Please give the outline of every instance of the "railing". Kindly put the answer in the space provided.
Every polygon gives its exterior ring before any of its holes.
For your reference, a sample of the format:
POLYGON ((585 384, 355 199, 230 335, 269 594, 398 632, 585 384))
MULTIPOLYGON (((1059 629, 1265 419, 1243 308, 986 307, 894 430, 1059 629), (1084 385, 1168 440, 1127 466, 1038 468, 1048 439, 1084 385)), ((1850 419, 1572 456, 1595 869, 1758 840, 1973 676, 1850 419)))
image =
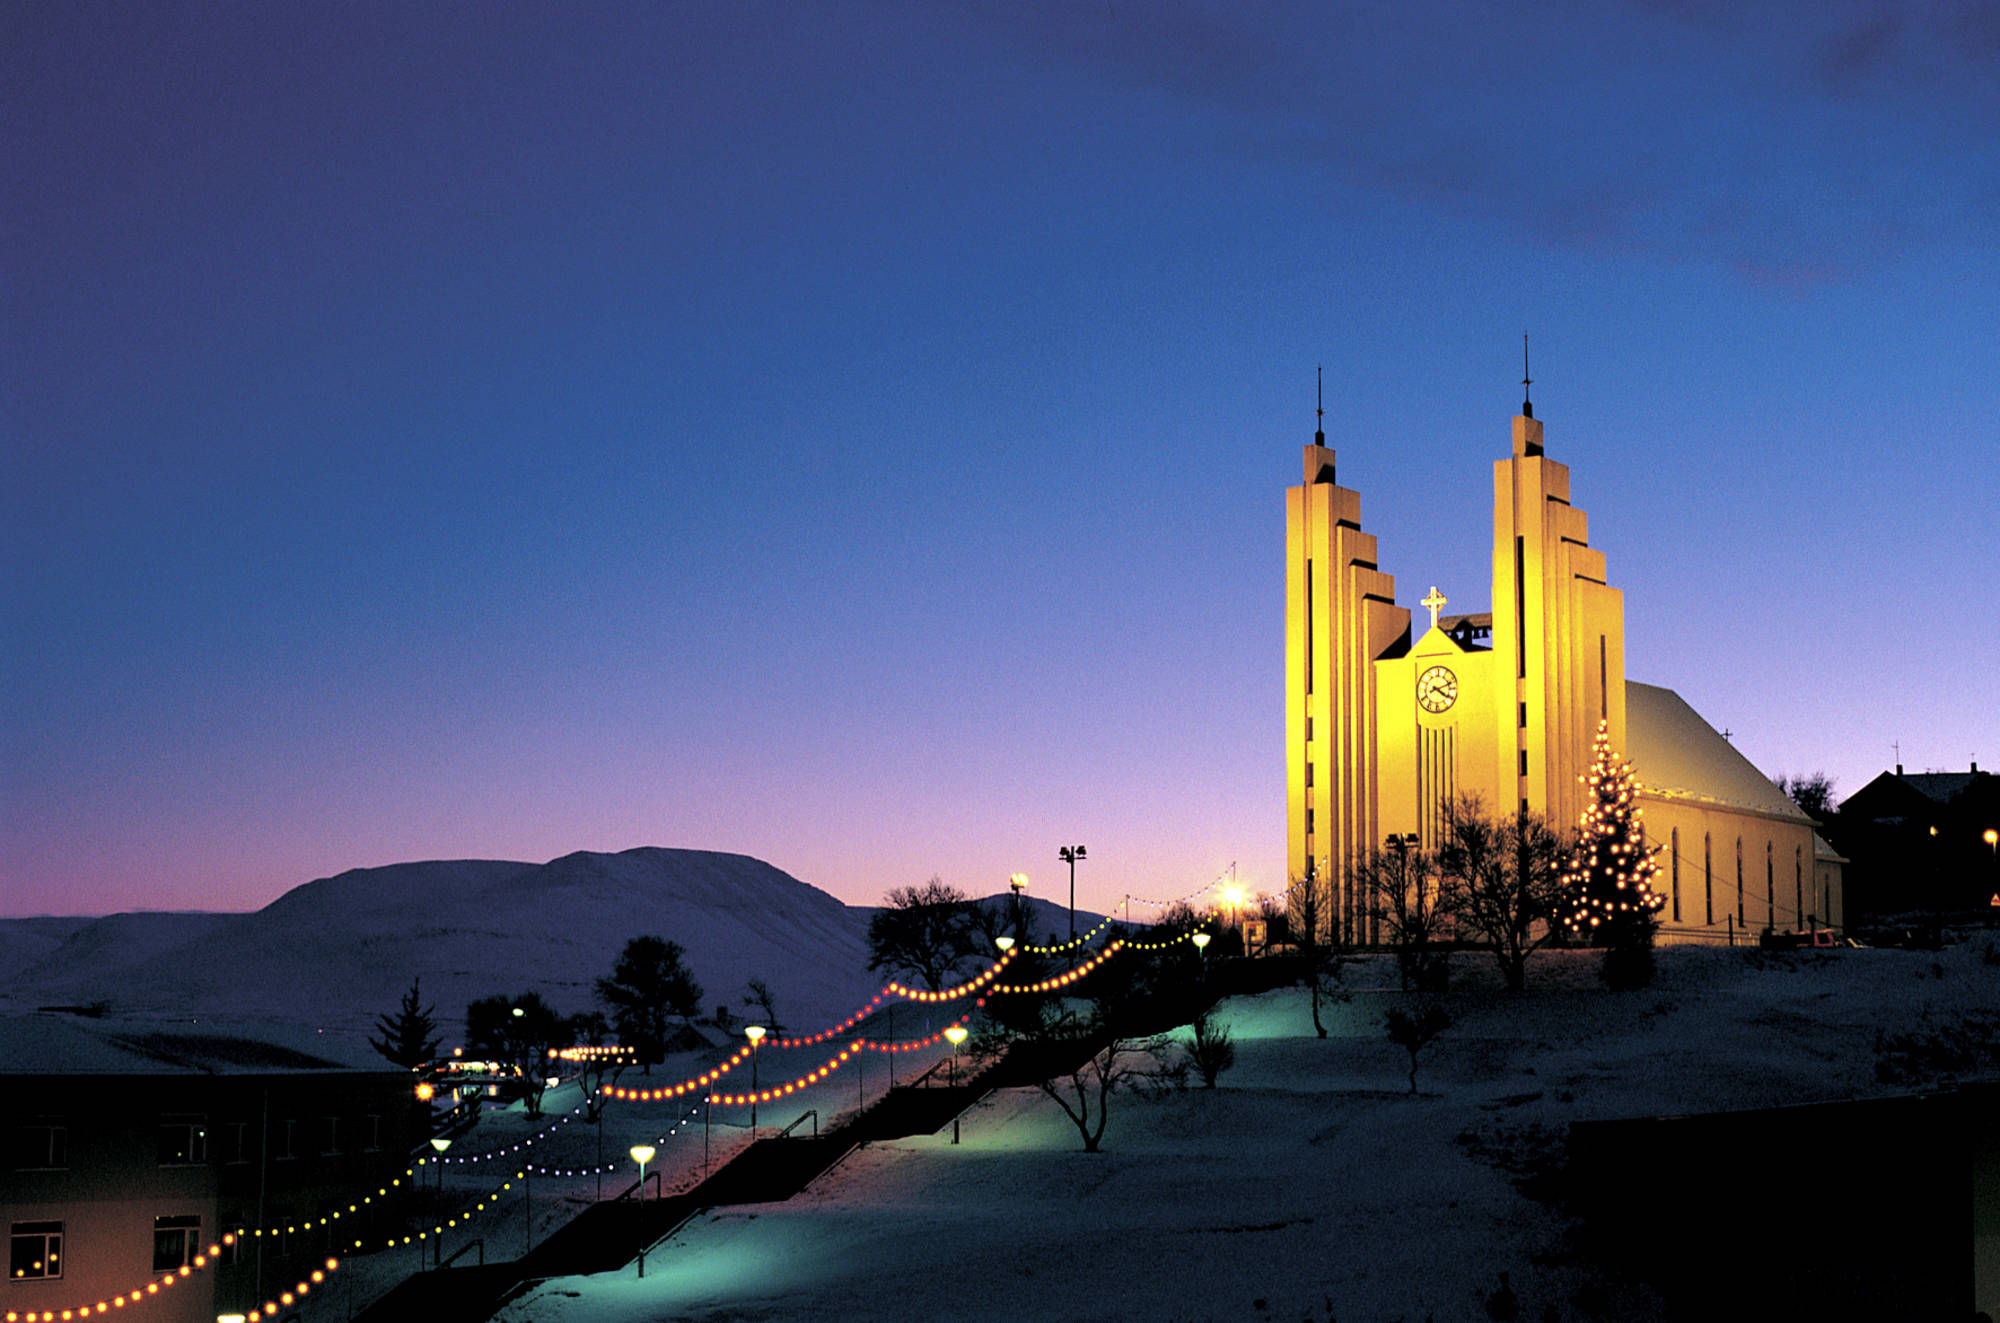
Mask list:
POLYGON ((817 1109, 810 1109, 778 1133, 777 1138, 782 1139, 790 1136, 795 1129, 809 1119, 812 1121, 812 1134, 814 1139, 818 1138, 818 1118, 817 1109))
MULTIPOLYGON (((648 1180, 652 1181, 654 1185, 654 1196, 656 1200, 663 1197, 661 1181, 662 1175, 660 1170, 654 1169, 632 1185, 613 1197, 613 1202, 625 1199, 638 1191, 643 1183, 648 1180)), ((641 1195, 641 1203, 645 1196, 641 1195)))
POLYGON ((475 1239, 462 1247, 444 1260, 437 1268, 441 1269, 450 1266, 468 1250, 478 1249, 478 1265, 484 1267, 483 1237, 475 1239))

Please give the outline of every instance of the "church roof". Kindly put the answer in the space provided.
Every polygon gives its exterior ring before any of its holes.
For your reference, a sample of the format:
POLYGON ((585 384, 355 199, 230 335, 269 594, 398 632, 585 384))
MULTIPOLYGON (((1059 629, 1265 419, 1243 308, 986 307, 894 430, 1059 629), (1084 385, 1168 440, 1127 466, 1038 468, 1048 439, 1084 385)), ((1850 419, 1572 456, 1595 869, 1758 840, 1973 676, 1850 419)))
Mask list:
POLYGON ((1626 685, 1628 758, 1642 787, 1647 791, 1676 798, 1702 800, 1808 822, 1808 816, 1671 689, 1629 681, 1626 685))

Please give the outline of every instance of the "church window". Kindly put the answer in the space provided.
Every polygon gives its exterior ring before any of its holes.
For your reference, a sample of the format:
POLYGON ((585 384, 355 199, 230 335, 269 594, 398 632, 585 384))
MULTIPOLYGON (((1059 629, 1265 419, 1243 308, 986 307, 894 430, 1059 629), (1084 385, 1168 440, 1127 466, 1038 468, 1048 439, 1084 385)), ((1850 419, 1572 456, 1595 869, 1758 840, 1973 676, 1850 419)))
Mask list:
POLYGON ((1712 861, 1712 835, 1708 832, 1704 832, 1704 899, 1705 915, 1704 924, 1713 926, 1712 861))
POLYGON ((1775 894, 1774 871, 1774 844, 1767 839, 1766 848, 1767 898, 1767 927, 1775 929, 1775 894))
POLYGON ((1526 648, 1525 607, 1525 563, 1524 538, 1518 535, 1515 540, 1515 644, 1517 655, 1517 675, 1522 678, 1527 675, 1525 652, 1526 648))
POLYGON ((1743 860, 1743 843, 1740 834, 1736 841, 1736 918, 1739 928, 1747 925, 1745 909, 1743 860))
POLYGON ((1802 872, 1802 847, 1795 845, 1795 917, 1795 926, 1803 926, 1804 918, 1802 872))
POLYGON ((1306 834, 1311 837, 1314 833, 1314 812, 1312 808, 1308 807, 1306 811, 1306 834))
POLYGON ((1680 857, 1678 842, 1678 828, 1674 828, 1670 834, 1671 886, 1671 913, 1673 921, 1677 923, 1681 920, 1680 857))
POLYGON ((1305 767, 1305 776, 1304 783, 1306 787, 1312 787, 1314 784, 1314 765, 1309 761, 1305 767))
POLYGON ((1528 724, 1528 711, 1526 701, 1519 702, 1519 715, 1518 724, 1521 729, 1526 729, 1528 724))
POLYGON ((1529 774, 1528 761, 1528 752, 1524 749, 1519 752, 1519 775, 1525 777, 1529 774))

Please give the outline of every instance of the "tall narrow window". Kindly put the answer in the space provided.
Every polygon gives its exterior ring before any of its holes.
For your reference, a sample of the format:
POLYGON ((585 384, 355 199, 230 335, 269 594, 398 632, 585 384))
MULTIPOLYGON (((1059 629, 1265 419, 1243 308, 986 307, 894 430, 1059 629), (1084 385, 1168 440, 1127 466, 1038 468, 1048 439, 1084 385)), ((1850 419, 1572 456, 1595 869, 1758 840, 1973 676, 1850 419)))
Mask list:
POLYGON ((1712 833, 1704 832, 1704 858, 1703 863, 1704 887, 1705 925, 1713 926, 1712 863, 1712 833))
POLYGON ((1773 843, 1767 840, 1766 847, 1767 898, 1767 926, 1775 931, 1775 893, 1773 843))
POLYGON ((1671 903, 1671 912, 1672 920, 1677 923, 1681 920, 1680 855, 1678 844, 1678 827, 1670 831, 1671 903))
POLYGON ((18 1127, 11 1136, 9 1165, 17 1170, 62 1169, 67 1167, 67 1133, 65 1125, 44 1121, 36 1121, 18 1127))
POLYGON ((1600 717, 1608 719, 1608 681, 1606 636, 1600 633, 1600 687, 1600 717))
POLYGON ((1526 729, 1528 724, 1528 705, 1524 700, 1519 703, 1519 711, 1518 724, 1520 729, 1526 729))
POLYGON ((1528 752, 1524 749, 1519 751, 1519 776, 1524 777, 1529 775, 1528 758, 1528 752))
POLYGON ((1515 640, 1517 655, 1517 676, 1526 677, 1525 584, 1525 563, 1524 538, 1518 535, 1515 540, 1515 640))
POLYGON ((1802 846, 1795 845, 1795 927, 1804 928, 1806 917, 1803 904, 1802 860, 1802 846))
POLYGON ((1747 925, 1744 891, 1743 842, 1740 834, 1736 840, 1735 852, 1736 878, 1736 919, 1739 929, 1747 925))

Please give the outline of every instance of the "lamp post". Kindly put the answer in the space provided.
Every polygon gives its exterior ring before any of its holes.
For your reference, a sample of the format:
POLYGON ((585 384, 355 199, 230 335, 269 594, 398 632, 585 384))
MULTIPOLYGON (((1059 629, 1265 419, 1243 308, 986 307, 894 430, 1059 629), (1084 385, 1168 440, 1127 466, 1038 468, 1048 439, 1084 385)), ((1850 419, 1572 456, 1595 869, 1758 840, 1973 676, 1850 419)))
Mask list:
POLYGON ((1203 977, 1205 982, 1205 958, 1206 948, 1212 939, 1211 935, 1206 932, 1197 932, 1191 935, 1191 939, 1201 956, 1203 977))
POLYGON ((758 1089, 757 1072, 758 1048, 767 1031, 764 1025, 752 1024, 745 1027, 745 1032, 750 1041, 752 1050, 752 1138, 754 1142, 757 1128, 757 1093, 758 1089))
POLYGON ((1059 847, 1059 859, 1069 865, 1070 892, 1069 897, 1069 941, 1075 942, 1075 905, 1074 888, 1075 866, 1077 862, 1087 857, 1086 847, 1080 845, 1059 847))
POLYGON ((646 1178, 646 1166, 656 1154, 657 1150, 653 1145, 633 1145, 628 1152, 638 1165, 640 1172, 638 1186, 639 1205, 641 1210, 638 1261, 638 1277, 643 1278, 644 1272, 646 1241, 646 1230, 643 1210, 645 1199, 644 1183, 646 1178))
POLYGON ((1015 930, 1025 934, 1023 923, 1023 907, 1022 894, 1029 884, 1029 880, 1026 874, 1017 872, 1010 875, 1009 884, 1013 893, 1015 930))
POLYGON ((443 1173, 442 1156, 452 1143, 449 1137, 434 1137, 429 1141, 437 1156, 433 1160, 437 1168, 436 1195, 434 1199, 434 1259, 441 1268, 442 1226, 443 1221, 441 1208, 442 1196, 442 1177, 443 1173))
POLYGON ((995 944, 1003 956, 1010 952, 1016 943, 1013 937, 1003 935, 995 939, 995 944))
MULTIPOLYGON (((951 1085, 956 1088, 956 1064, 960 1046, 968 1035, 968 1031, 963 1025, 955 1024, 944 1030, 945 1037, 950 1041, 953 1050, 951 1072, 951 1085)), ((953 1135, 952 1144, 957 1145, 960 1141, 960 1116, 955 1112, 953 1120, 953 1135)))

